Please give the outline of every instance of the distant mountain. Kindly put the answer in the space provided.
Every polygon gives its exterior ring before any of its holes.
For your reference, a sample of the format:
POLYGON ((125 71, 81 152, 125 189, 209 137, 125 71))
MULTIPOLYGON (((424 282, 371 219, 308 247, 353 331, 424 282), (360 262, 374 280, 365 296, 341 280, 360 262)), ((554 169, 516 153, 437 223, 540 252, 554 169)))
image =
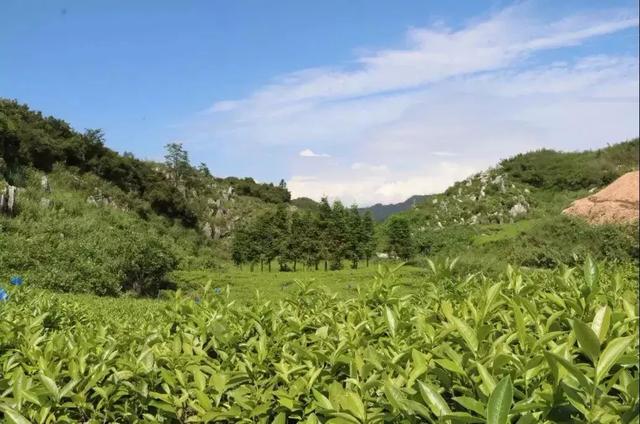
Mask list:
POLYGON ((403 202, 394 204, 384 204, 378 203, 369 207, 363 208, 359 208, 360 212, 363 213, 367 211, 371 211, 374 220, 378 222, 383 221, 389 216, 395 213, 406 211, 428 199, 432 195, 414 195, 403 202))

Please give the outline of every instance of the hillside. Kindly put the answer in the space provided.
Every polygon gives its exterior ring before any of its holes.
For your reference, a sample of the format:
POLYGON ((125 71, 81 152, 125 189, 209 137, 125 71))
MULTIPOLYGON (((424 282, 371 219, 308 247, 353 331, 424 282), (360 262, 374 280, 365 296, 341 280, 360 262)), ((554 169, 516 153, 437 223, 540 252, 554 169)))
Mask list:
POLYGON ((393 204, 385 204, 377 203, 369 207, 359 208, 362 214, 368 211, 370 211, 374 220, 377 222, 383 221, 392 214, 402 212, 410 209, 429 198, 429 195, 415 195, 402 202, 393 204))
POLYGON ((469 262, 488 264, 509 262, 532 266, 550 266, 562 263, 572 264, 589 253, 604 259, 638 257, 637 227, 627 228, 623 225, 591 226, 582 221, 563 216, 560 212, 574 201, 605 186, 623 174, 638 168, 639 140, 635 139, 592 151, 566 152, 543 150, 518 155, 500 162, 497 166, 458 182, 441 194, 434 195, 410 210, 400 214, 410 220, 419 253, 433 255, 467 255, 469 262))
POLYGON ((289 202, 290 195, 285 185, 259 184, 250 178, 217 178, 203 165, 195 167, 190 164, 187 152, 178 144, 167 145, 167 161, 160 163, 140 160, 128 153, 120 154, 106 147, 104 136, 100 130, 75 131, 64 121, 46 116, 14 101, 0 99, 0 193, 11 193, 12 201, 0 208, 0 268, 0 279, 16 274, 29 276, 36 285, 65 290, 113 294, 128 290, 152 293, 168 285, 165 275, 174 268, 211 267, 228 259, 229 235, 238 223, 262 211, 289 202))

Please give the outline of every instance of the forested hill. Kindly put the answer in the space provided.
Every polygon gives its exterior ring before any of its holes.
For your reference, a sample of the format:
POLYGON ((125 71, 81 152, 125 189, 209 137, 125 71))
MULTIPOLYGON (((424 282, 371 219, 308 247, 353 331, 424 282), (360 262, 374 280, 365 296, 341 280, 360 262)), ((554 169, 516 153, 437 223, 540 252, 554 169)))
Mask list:
POLYGON ((571 264, 589 254, 605 259, 625 259, 638 256, 637 227, 626 230, 616 226, 591 226, 578 220, 563 216, 560 212, 574 201, 605 186, 627 172, 638 169, 640 140, 634 139, 598 149, 578 152, 563 152, 546 149, 520 154, 501 161, 497 166, 455 183, 443 193, 431 196, 411 209, 391 216, 391 220, 404 219, 411 222, 415 252, 431 255, 455 256, 468 254, 468 259, 486 265, 491 262, 501 263, 505 261, 531 266, 553 266, 560 263, 571 264))
POLYGON ((251 197, 264 202, 277 204, 290 201, 290 195, 283 181, 279 186, 271 184, 259 184, 250 178, 215 178, 203 163, 193 167, 189 162, 188 154, 178 145, 168 145, 167 161, 162 163, 140 160, 129 153, 119 154, 106 146, 104 134, 99 130, 76 131, 65 121, 52 117, 47 117, 12 100, 0 99, 0 177, 12 184, 20 186, 30 168, 49 174, 57 166, 65 167, 79 175, 90 173, 122 190, 128 197, 128 202, 145 217, 145 207, 160 215, 179 220, 187 227, 205 226, 211 215, 219 215, 220 201, 232 195, 251 197))
POLYGON ((608 184, 623 174, 632 170, 638 169, 639 140, 635 139, 598 149, 579 152, 563 152, 546 149, 520 154, 501 161, 496 167, 486 170, 454 184, 441 194, 433 196, 417 205, 413 210, 414 218, 423 220, 423 224, 436 227, 455 224, 497 224, 513 222, 528 217, 541 217, 547 214, 556 214, 566 206, 569 199, 573 200, 589 190, 595 190, 608 184))
POLYGON ((392 214, 408 210, 414 207, 428 199, 430 195, 414 195, 402 202, 393 204, 386 204, 378 203, 368 207, 360 208, 361 213, 368 211, 370 211, 375 221, 379 222, 383 221, 392 214))
POLYGON ((283 180, 279 185, 257 183, 251 178, 220 178, 213 176, 204 164, 192 165, 186 152, 180 144, 168 144, 164 163, 141 160, 128 153, 121 154, 107 147, 104 134, 99 130, 76 131, 65 121, 44 115, 12 100, 0 99, 0 279, 15 274, 27 276, 34 284, 63 290, 115 294, 127 290, 154 292, 166 285, 165 274, 175 268, 215 266, 229 257, 228 241, 234 228, 243 220, 280 205, 289 205, 290 195, 283 180))

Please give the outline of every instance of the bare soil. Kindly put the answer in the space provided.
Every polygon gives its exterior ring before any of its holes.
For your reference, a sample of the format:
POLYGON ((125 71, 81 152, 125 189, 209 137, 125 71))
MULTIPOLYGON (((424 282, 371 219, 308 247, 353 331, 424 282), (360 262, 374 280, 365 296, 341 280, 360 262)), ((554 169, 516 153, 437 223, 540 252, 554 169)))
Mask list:
POLYGON ((600 191, 587 197, 574 201, 569 208, 565 209, 562 213, 581 217, 594 224, 615 223, 625 223, 638 221, 640 217, 640 201, 639 197, 640 183, 640 171, 633 171, 625 174, 600 191))

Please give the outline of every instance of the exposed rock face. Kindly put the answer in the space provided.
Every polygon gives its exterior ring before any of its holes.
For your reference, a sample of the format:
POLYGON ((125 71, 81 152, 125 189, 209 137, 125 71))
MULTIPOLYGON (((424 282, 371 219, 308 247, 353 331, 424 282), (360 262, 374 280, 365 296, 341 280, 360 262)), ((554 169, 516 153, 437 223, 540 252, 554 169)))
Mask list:
POLYGON ((516 217, 527 213, 527 207, 520 203, 516 203, 509 211, 509 213, 512 217, 516 217))
POLYGON ((50 184, 47 176, 45 175, 43 175, 41 179, 41 186, 43 190, 43 191, 48 192, 52 191, 51 190, 50 184))
POLYGON ((639 184, 640 174, 639 170, 623 175, 608 186, 594 194, 585 198, 577 200, 568 208, 562 212, 565 214, 581 217, 594 224, 615 223, 621 223, 638 221, 640 217, 639 193, 640 183, 639 184))
POLYGON ((5 213, 11 215, 13 215, 15 209, 16 199, 16 187, 8 184, 0 194, 0 213, 5 213))
POLYGON ((206 222, 202 229, 202 231, 205 236, 206 237, 210 239, 212 238, 212 228, 209 222, 206 222))

